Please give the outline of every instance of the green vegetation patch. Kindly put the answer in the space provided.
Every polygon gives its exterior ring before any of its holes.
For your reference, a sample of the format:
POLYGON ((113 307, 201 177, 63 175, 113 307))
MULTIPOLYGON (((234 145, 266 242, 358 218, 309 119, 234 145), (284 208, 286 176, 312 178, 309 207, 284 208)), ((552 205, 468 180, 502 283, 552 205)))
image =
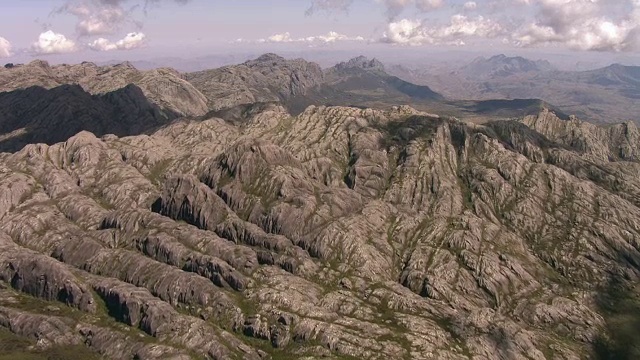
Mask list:
POLYGON ((93 360, 102 359, 99 355, 93 352, 88 348, 82 345, 62 346, 55 346, 48 349, 39 349, 35 347, 36 343, 35 341, 18 336, 0 327, 0 360, 93 360))
POLYGON ((395 147, 406 147, 411 141, 422 138, 425 139, 430 139, 444 120, 425 116, 412 115, 401 121, 393 121, 377 127, 384 135, 381 141, 381 146, 388 149, 395 147))
POLYGON ((605 320, 605 328, 595 344, 595 360, 623 360, 640 359, 640 317, 640 287, 636 285, 631 285, 622 280, 614 278, 601 290, 598 299, 598 305, 605 320))

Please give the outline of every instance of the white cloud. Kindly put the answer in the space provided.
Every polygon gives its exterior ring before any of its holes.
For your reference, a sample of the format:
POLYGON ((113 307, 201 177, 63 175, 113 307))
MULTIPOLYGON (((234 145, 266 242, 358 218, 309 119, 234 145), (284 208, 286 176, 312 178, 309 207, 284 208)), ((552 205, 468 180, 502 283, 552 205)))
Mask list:
POLYGON ((314 42, 333 43, 339 41, 364 41, 365 39, 361 36, 352 37, 332 31, 325 35, 315 36, 305 38, 305 41, 310 42, 314 42))
POLYGON ((127 11, 124 9, 122 0, 69 0, 60 8, 55 11, 58 13, 67 13, 73 15, 77 18, 76 29, 77 34, 81 36, 103 35, 113 33, 119 30, 124 23, 131 20, 127 11))
POLYGON ((32 44, 32 49, 35 53, 40 54, 48 54, 67 53, 76 51, 77 47, 74 41, 68 39, 62 34, 57 34, 50 30, 40 34, 37 42, 32 44))
POLYGON ((134 19, 133 13, 136 8, 143 8, 145 14, 148 9, 163 2, 167 2, 172 1, 181 4, 186 4, 191 0, 67 0, 62 6, 54 10, 54 13, 63 14, 71 14, 77 18, 76 29, 78 35, 83 36, 88 36, 112 34, 122 29, 124 25, 129 24, 139 28, 143 25, 134 19))
POLYGON ((482 16, 478 16, 474 18, 470 18, 464 15, 454 15, 451 19, 451 23, 449 26, 439 29, 436 33, 439 37, 462 36, 477 36, 487 38, 493 38, 500 35, 504 32, 504 28, 498 23, 490 19, 487 19, 482 16))
POLYGON ((0 58, 8 57, 12 56, 12 46, 10 42, 6 39, 2 37, 0 37, 0 58))
POLYGON ((117 46, 113 43, 107 39, 103 38, 99 38, 88 44, 89 47, 94 50, 99 51, 107 51, 116 50, 117 46))
POLYGON ((263 39, 259 39, 258 42, 265 43, 263 42, 278 43, 282 43, 291 42, 295 41, 291 38, 291 36, 289 32, 284 32, 286 33, 277 34, 267 37, 269 38, 263 39))
POLYGON ((469 11, 477 9, 477 3, 474 1, 468 1, 463 5, 463 9, 469 11))
POLYGON ((132 49, 137 48, 143 45, 146 37, 144 33, 138 32, 133 32, 135 33, 130 33, 116 43, 119 49, 129 50, 132 49))
MULTIPOLYGON (((292 38, 291 34, 288 32, 277 34, 256 41, 259 43, 297 43, 320 44, 325 44, 334 43, 340 41, 365 41, 365 38, 361 36, 356 36, 352 37, 332 31, 331 31, 324 35, 311 36, 300 38, 292 38)), ((249 42, 243 39, 239 39, 234 42, 242 43, 240 42, 249 42)))
POLYGON ((626 51, 637 50, 640 39, 640 0, 619 0, 617 4, 630 5, 632 12, 618 16, 610 11, 611 1, 604 0, 529 0, 529 2, 539 8, 536 20, 523 26, 513 37, 514 42, 521 46, 532 46, 550 44, 564 45, 572 49, 602 51, 626 51))
POLYGON ((411 45, 434 44, 444 44, 465 45, 464 39, 472 37, 485 38, 495 38, 504 34, 506 30, 502 25, 490 19, 487 19, 482 16, 471 18, 464 15, 458 14, 451 17, 449 25, 436 25, 430 26, 426 23, 415 20, 404 19, 389 23, 381 41, 396 44, 411 45))
POLYGON ((422 23, 420 21, 405 19, 395 22, 388 23, 387 30, 383 36, 383 42, 402 44, 419 45, 426 41, 426 36, 424 35, 422 23))
POLYGON ((80 35, 97 35, 110 34, 118 30, 119 26, 125 19, 125 13, 123 9, 118 7, 110 7, 98 10, 97 12, 83 17, 78 23, 76 27, 77 30, 80 35))
POLYGON ((99 38, 88 44, 89 48, 98 51, 126 50, 134 49, 143 46, 146 37, 144 33, 138 32, 134 32, 128 34, 122 39, 116 42, 111 42, 110 40, 103 38, 99 38))
MULTIPOLYGON (((381 39, 382 42, 410 45, 435 44, 463 44, 472 38, 481 39, 505 38, 507 43, 522 46, 556 45, 579 50, 608 51, 633 51, 640 50, 640 0, 495 0, 489 2, 481 10, 478 1, 468 1, 452 8, 459 8, 464 13, 452 16, 449 24, 437 24, 429 19, 421 20, 412 20, 406 19, 390 20, 381 39), (505 14, 517 10, 523 19, 510 19, 505 14), (472 11, 483 15, 473 17, 465 15, 472 11)), ((387 5, 391 17, 410 6, 414 6, 417 10, 428 11, 445 5, 446 1, 394 0, 376 0, 387 5)))

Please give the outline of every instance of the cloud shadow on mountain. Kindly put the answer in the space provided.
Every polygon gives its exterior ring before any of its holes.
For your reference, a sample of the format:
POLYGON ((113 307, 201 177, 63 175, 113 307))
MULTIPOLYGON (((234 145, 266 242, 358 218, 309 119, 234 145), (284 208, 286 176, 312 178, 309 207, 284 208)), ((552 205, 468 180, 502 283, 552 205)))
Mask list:
POLYGON ((104 94, 92 95, 78 85, 64 85, 49 89, 36 86, 9 92, 0 93, 0 135, 0 151, 14 152, 31 143, 42 143, 51 144, 63 141, 83 130, 92 132, 97 136, 112 134, 119 136, 125 136, 141 134, 168 123, 179 116, 175 113, 161 108, 148 100, 138 86, 130 84, 118 90, 104 94))

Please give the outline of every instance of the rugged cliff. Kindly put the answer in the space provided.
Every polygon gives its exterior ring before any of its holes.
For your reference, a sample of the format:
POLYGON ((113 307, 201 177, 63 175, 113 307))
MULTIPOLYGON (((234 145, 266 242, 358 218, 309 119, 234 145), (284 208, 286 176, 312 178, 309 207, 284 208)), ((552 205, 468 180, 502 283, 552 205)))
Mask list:
POLYGON ((140 71, 127 62, 111 66, 97 66, 93 63, 87 62, 71 65, 60 65, 50 66, 46 61, 36 60, 28 64, 17 66, 10 69, 0 69, 0 92, 4 92, 27 88, 35 86, 50 89, 63 85, 79 85, 87 92, 93 95, 102 95, 119 90, 131 85, 139 87, 144 95, 151 103, 168 112, 181 116, 197 116, 204 115, 207 111, 206 98, 200 93, 175 70, 163 68, 146 71, 140 71))
POLYGON ((274 54, 267 54, 238 65, 186 74, 186 78, 207 97, 209 106, 214 112, 241 108, 258 103, 280 102, 292 113, 296 115, 302 112, 310 105, 341 105, 365 107, 385 107, 412 102, 423 104, 444 101, 443 97, 426 86, 415 85, 387 74, 382 63, 375 59, 371 59, 361 56, 339 64, 323 71, 317 64, 300 59, 288 60, 274 54))
POLYGON ((302 59, 288 60, 274 54, 266 54, 241 64, 186 74, 186 79, 204 94, 208 100, 209 108, 215 111, 258 102, 273 102, 280 101, 285 102, 291 98, 297 96, 305 95, 309 89, 322 83, 323 79, 323 72, 319 65, 302 59))
POLYGON ((206 98, 178 73, 170 69, 159 69, 142 72, 127 63, 111 66, 99 67, 92 63, 51 66, 43 61, 34 61, 28 64, 0 70, 0 147, 0 151, 17 151, 27 144, 40 142, 50 144, 63 141, 83 130, 89 131, 99 136, 106 134, 115 134, 119 136, 136 135, 151 131, 180 117, 196 117, 204 115, 209 111, 206 98))
POLYGON ((86 131, 56 145, 32 144, 13 154, 0 155, 0 326, 38 351, 73 345, 108 358, 168 359, 205 358, 222 359, 300 358, 373 359, 579 359, 598 354, 631 351, 615 332, 635 320, 633 312, 620 319, 609 305, 612 288, 624 292, 627 306, 634 303, 640 263, 640 145, 637 128, 629 124, 601 128, 573 120, 563 121, 548 111, 518 120, 472 125, 401 106, 384 111, 343 107, 310 107, 295 118, 275 104, 248 112, 238 126, 220 119, 175 122, 151 134, 120 138, 110 135, 99 138, 86 131))

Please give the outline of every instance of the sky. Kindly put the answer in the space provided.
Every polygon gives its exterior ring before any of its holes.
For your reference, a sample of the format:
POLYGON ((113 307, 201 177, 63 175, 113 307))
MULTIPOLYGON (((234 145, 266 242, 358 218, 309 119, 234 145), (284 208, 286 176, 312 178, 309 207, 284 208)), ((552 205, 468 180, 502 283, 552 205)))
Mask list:
POLYGON ((308 0, 17 0, 0 2, 0 62, 27 62, 36 58, 57 62, 63 61, 74 62, 113 59, 141 59, 159 57, 191 57, 252 52, 370 52, 394 54, 439 53, 452 51, 460 53, 491 52, 522 53, 541 58, 546 54, 562 54, 587 59, 640 59, 640 0, 308 0))

